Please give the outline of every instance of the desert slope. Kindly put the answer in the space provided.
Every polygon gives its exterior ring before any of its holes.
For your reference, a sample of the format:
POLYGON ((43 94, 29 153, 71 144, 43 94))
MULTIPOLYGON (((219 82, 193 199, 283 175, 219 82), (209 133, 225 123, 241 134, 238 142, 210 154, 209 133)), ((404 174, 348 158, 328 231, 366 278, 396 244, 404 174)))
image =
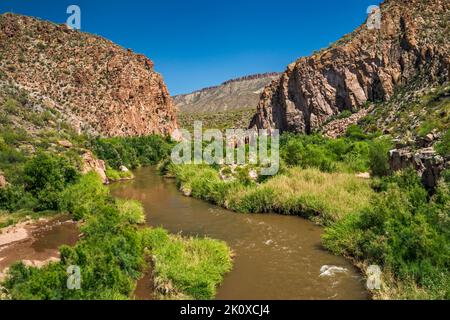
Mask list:
POLYGON ((382 21, 380 30, 376 29, 371 30, 364 24, 351 34, 347 35, 330 47, 310 57, 304 57, 289 65, 279 80, 273 82, 265 88, 250 126, 261 128, 277 128, 283 131, 309 133, 317 129, 332 116, 338 114, 344 110, 357 111, 369 102, 390 100, 397 88, 414 83, 414 90, 444 83, 449 80, 450 49, 448 44, 450 5, 446 0, 386 0, 381 6, 382 21))
POLYGON ((175 96, 174 98, 175 106, 183 113, 209 113, 247 109, 253 109, 257 106, 259 99, 261 93, 266 86, 281 75, 277 73, 266 73, 247 76, 227 81, 218 86, 207 88, 188 94, 175 96))
POLYGON ((0 77, 5 81, 26 91, 32 96, 41 100, 44 106, 58 110, 70 124, 79 131, 106 136, 129 136, 155 134, 169 135, 177 126, 175 111, 172 100, 161 75, 154 71, 153 62, 143 55, 136 54, 100 37, 85 33, 70 30, 64 25, 59 25, 29 17, 10 14, 0 15, 0 77))

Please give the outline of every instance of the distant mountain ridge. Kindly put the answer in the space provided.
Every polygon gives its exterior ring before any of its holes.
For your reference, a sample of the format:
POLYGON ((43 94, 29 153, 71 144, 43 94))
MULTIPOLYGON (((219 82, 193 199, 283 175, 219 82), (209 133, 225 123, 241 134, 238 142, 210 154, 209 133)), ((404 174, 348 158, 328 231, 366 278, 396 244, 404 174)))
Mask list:
POLYGON ((188 94, 174 96, 174 101, 175 105, 181 113, 207 113, 229 111, 234 110, 255 109, 259 100, 260 94, 266 85, 277 79, 281 73, 271 72, 265 73, 250 75, 233 79, 223 82, 221 85, 204 88, 188 94))

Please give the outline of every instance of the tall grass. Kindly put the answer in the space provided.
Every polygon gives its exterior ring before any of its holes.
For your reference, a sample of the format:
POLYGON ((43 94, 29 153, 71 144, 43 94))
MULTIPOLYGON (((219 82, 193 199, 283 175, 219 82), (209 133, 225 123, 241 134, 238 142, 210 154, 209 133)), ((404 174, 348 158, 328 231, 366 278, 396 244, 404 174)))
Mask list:
POLYGON ((305 169, 293 168, 283 175, 278 176, 255 188, 249 188, 238 194, 230 195, 229 207, 237 211, 244 212, 271 212, 304 216, 317 219, 324 224, 339 220, 350 213, 358 212, 368 204, 372 191, 367 181, 358 178, 351 174, 339 173, 325 173, 315 169, 305 169))
POLYGON ((163 229, 148 229, 143 232, 143 244, 150 249, 154 259, 154 269, 156 290, 161 294, 163 298, 176 299, 195 299, 204 300, 211 299, 215 296, 217 286, 222 282, 224 274, 230 271, 232 267, 231 254, 230 250, 224 242, 203 238, 182 238, 179 236, 170 235, 163 229))
POLYGON ((291 215, 298 215, 313 218, 325 224, 338 220, 351 213, 358 212, 369 204, 369 200, 373 192, 367 180, 360 179, 351 174, 341 173, 328 173, 315 169, 305 169, 295 168, 289 169, 283 174, 272 178, 260 184, 244 185, 241 181, 228 182, 222 181, 214 168, 206 166, 190 166, 178 166, 173 169, 179 186, 182 190, 190 190, 193 197, 199 198, 241 213, 277 213, 291 215))

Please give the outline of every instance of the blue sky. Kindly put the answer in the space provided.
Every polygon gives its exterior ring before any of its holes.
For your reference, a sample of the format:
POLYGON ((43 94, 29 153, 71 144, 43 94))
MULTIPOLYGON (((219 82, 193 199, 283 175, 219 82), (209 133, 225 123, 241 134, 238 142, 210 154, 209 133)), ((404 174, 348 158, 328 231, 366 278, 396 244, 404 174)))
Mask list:
POLYGON ((327 46, 345 34, 350 32, 366 20, 366 10, 369 5, 379 4, 380 0, 230 0, 129 0, 125 1, 103 0, 2 0, 0 4, 0 13, 10 11, 62 23, 67 20, 66 8, 72 4, 80 5, 82 13, 82 31, 93 33, 103 36, 125 47, 146 55, 155 62, 155 69, 162 73, 172 94, 186 93, 201 88, 218 84, 229 79, 250 74, 284 70, 288 64, 300 57, 327 46))

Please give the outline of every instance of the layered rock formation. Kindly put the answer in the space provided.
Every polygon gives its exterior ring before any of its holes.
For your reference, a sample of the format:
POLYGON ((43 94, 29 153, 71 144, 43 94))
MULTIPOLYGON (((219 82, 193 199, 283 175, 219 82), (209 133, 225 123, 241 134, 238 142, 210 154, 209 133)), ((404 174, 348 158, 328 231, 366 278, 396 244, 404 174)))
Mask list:
POLYGON ((448 160, 441 156, 431 147, 416 150, 412 150, 411 148, 406 147, 404 148, 391 150, 389 156, 389 161, 390 167, 393 172, 411 168, 416 170, 419 174, 425 187, 430 190, 434 190, 437 186, 441 177, 443 171, 449 168, 449 164, 448 160))
POLYGON ((177 125, 173 103, 161 75, 154 71, 153 62, 143 55, 136 54, 100 37, 68 29, 65 25, 58 25, 28 17, 9 14, 0 15, 0 78, 7 78, 9 82, 28 92, 32 96, 43 101, 46 106, 60 111, 67 121, 78 130, 105 136, 127 136, 157 134, 168 135, 176 129, 177 125))
POLYGON ((218 86, 207 88, 188 94, 175 96, 174 101, 177 108, 184 113, 213 113, 225 111, 248 109, 254 109, 258 104, 260 95, 265 87, 272 81, 279 78, 280 73, 267 73, 252 75, 227 81, 218 86))
POLYGON ((442 83, 450 79, 450 54, 448 38, 449 30, 450 3, 445 0, 386 0, 381 6, 381 29, 369 29, 365 24, 330 47, 310 57, 302 58, 291 64, 280 78, 272 82, 263 92, 255 115, 250 126, 261 128, 277 128, 283 131, 309 133, 320 127, 328 118, 345 110, 358 111, 369 101, 386 101, 393 95, 396 88, 414 81, 418 87, 427 86, 431 83, 442 83))

